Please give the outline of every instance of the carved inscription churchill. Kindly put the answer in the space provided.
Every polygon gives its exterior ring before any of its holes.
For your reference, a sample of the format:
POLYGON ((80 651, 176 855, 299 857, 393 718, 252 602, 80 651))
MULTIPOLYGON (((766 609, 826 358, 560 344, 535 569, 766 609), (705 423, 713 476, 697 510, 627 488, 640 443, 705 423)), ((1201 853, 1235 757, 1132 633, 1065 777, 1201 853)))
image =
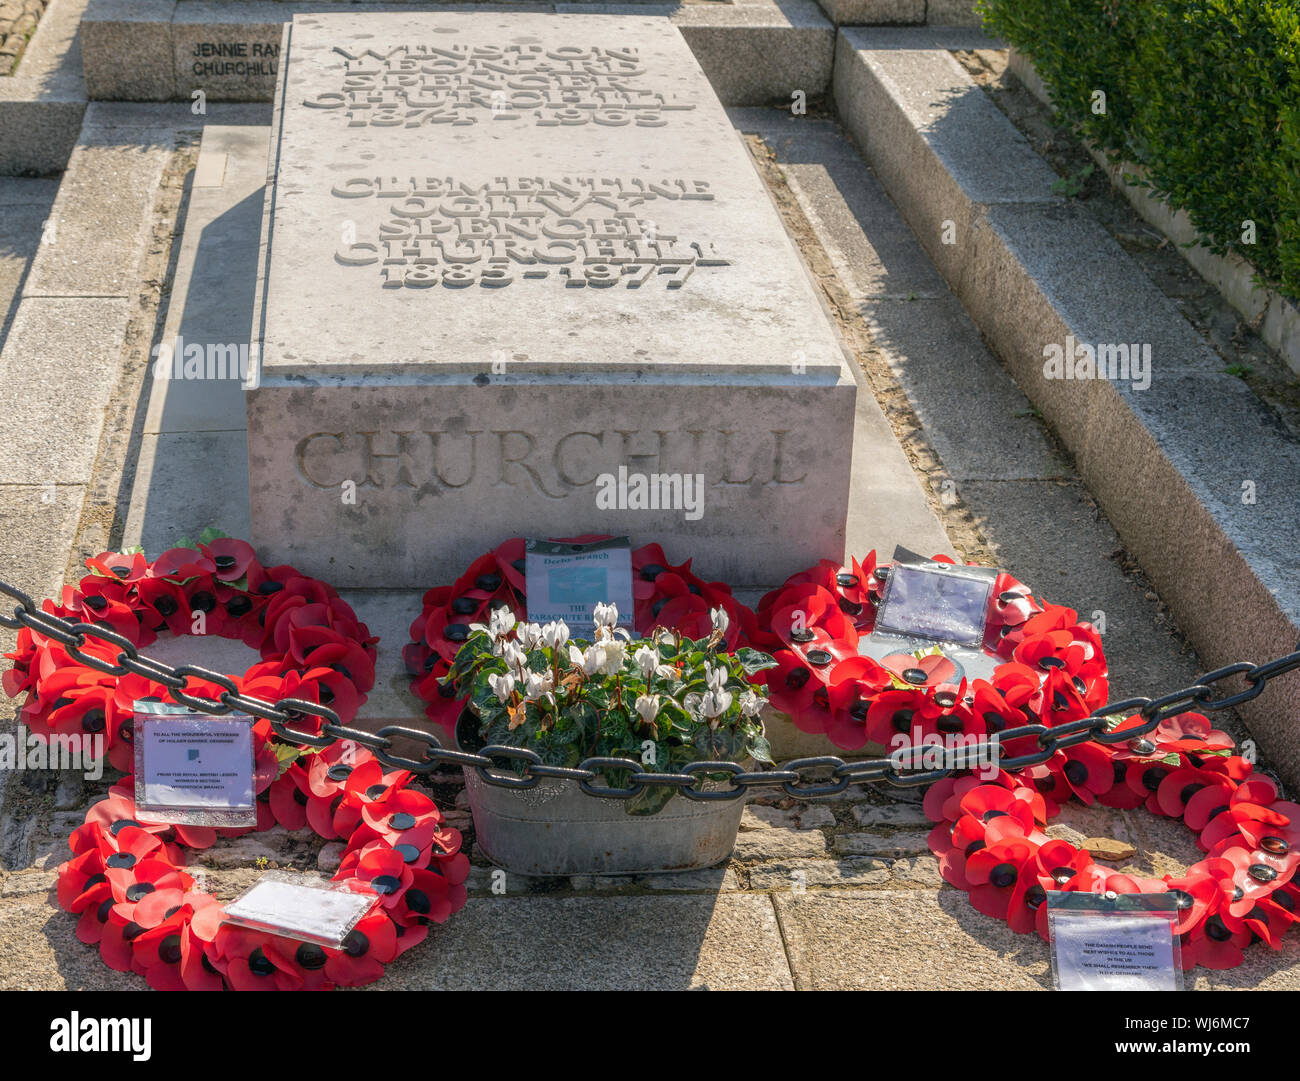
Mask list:
POLYGON ((454 574, 477 553, 511 535, 627 534, 681 544, 708 573, 742 586, 771 584, 844 543, 857 384, 800 261, 741 143, 677 30, 663 17, 468 13, 298 15, 285 30, 271 155, 253 338, 261 361, 247 392, 253 535, 270 557, 326 574, 341 585, 418 587, 454 574), (607 498, 628 478, 651 477, 655 499, 607 498), (690 510, 672 504, 679 492, 691 493, 690 510))

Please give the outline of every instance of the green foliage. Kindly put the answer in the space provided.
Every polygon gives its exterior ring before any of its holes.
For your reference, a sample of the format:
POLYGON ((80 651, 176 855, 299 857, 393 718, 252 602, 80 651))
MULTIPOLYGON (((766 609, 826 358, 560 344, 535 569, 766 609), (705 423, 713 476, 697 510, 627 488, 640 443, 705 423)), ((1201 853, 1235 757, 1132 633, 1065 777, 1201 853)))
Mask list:
MULTIPOLYGON (((758 714, 763 703, 750 678, 776 664, 770 656, 747 647, 729 655, 719 628, 706 639, 693 640, 659 628, 640 641, 630 642, 610 625, 597 627, 595 640, 570 640, 564 624, 518 625, 508 615, 488 626, 476 624, 456 655, 446 679, 459 696, 467 696, 484 743, 530 748, 549 765, 572 767, 588 757, 628 758, 641 763, 647 772, 676 772, 697 761, 772 761, 758 714)), ((658 812, 675 793, 669 786, 649 786, 624 804, 628 814, 646 815, 658 812)), ((605 779, 612 786, 626 787, 630 770, 609 770, 605 779)))
POLYGON ((1030 57, 1050 90, 1061 117, 1115 160, 1129 160, 1146 167, 1148 184, 1175 208, 1187 211, 1207 247, 1219 254, 1234 252, 1255 265, 1265 281, 1294 299, 1300 297, 1300 5, 1293 0, 979 0, 987 27, 1030 57), (1105 113, 1096 111, 1096 91, 1105 92, 1105 113), (1254 243, 1246 242, 1247 222, 1254 223, 1254 243))

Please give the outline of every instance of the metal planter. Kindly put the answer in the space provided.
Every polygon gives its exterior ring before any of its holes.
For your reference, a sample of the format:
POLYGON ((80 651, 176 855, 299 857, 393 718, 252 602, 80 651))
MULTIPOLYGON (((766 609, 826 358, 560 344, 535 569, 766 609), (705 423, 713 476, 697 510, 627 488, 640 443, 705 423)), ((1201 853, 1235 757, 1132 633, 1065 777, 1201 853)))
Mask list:
POLYGON ((479 848, 495 864, 514 873, 539 876, 680 872, 709 867, 726 858, 734 846, 745 799, 694 801, 676 794, 655 816, 630 816, 624 810, 623 801, 589 796, 575 782, 547 779, 528 791, 505 788, 485 783, 473 769, 465 769, 466 787, 479 848))

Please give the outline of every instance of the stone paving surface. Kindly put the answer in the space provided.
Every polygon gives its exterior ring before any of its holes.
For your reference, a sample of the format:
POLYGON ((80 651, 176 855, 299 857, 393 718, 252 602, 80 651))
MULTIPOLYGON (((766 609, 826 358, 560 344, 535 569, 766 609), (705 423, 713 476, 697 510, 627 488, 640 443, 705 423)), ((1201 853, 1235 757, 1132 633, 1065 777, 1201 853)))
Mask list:
MULTIPOLYGON (((1050 986, 1045 944, 975 912, 961 893, 941 884, 917 792, 855 788, 814 802, 766 796, 749 800, 733 856, 724 867, 677 875, 501 879, 476 850, 461 778, 450 771, 427 779, 452 825, 463 831, 473 863, 469 905, 392 968, 380 988, 586 987, 1043 989, 1050 986)), ((969 558, 1003 563, 1057 601, 1107 613, 1106 645, 1118 694, 1183 684, 1198 667, 1070 467, 952 298, 875 180, 827 119, 792 123, 781 113, 736 111, 737 129, 763 139, 751 144, 765 178, 851 345, 954 550, 969 558)), ((96 405, 125 441, 126 475, 102 453, 92 475, 67 482, 78 499, 41 504, 35 485, 10 482, 0 490, 4 568, 34 592, 53 590, 66 569, 66 556, 106 527, 100 516, 78 521, 85 484, 119 494, 107 533, 117 545, 143 539, 151 553, 173 537, 168 527, 202 528, 205 516, 234 533, 246 528, 239 402, 226 398, 204 414, 150 400, 138 372, 96 405)), ((112 972, 71 934, 76 922, 53 903, 53 870, 64 856, 67 836, 106 783, 56 788, 29 775, 10 781, 0 812, 0 988, 142 988, 142 979, 112 972)), ((156 308, 185 273, 213 272, 183 254, 166 288, 133 268, 154 256, 149 223, 170 165, 150 151, 131 161, 158 178, 117 210, 113 226, 137 250, 95 270, 141 323, 160 333, 200 314, 156 308)), ((229 899, 271 866, 325 875, 338 865, 338 846, 278 830, 228 843, 197 858, 195 867, 218 897, 229 899)), ((1173 872, 1198 856, 1184 827, 1148 815, 1071 807, 1052 829, 1071 840, 1101 836, 1131 844, 1134 854, 1119 866, 1147 875, 1173 872)), ((1300 940, 1275 953, 1256 945, 1233 973, 1194 975, 1195 987, 1300 987, 1300 940)), ((370 592, 349 596, 393 648, 400 643, 414 594, 370 592)), ((141 147, 168 147, 161 129, 180 131, 193 122, 180 110, 98 116, 126 145, 131 137, 123 115, 136 116, 141 147)), ((224 266, 239 264, 239 250, 219 244, 220 215, 196 187, 184 207, 224 266)), ((112 186, 118 163, 87 152, 65 198, 112 186)), ((252 113, 213 135, 214 143, 256 152, 266 123, 252 113)), ((370 718, 409 714, 412 702, 393 671, 374 696, 370 718)), ((239 665, 236 653, 194 655, 192 639, 151 651, 167 659, 239 665)), ((35 280, 70 272, 67 260, 51 259, 35 280)), ((20 384, 14 408, 21 411, 28 392, 20 384)), ((256 197, 255 180, 234 205, 256 197)), ((13 705, 5 701, 0 718, 11 724, 13 705)))
POLYGON ((47 5, 47 0, 0 0, 0 76, 6 76, 13 72, 47 5))
POLYGON ((29 266, 40 244, 47 219, 58 188, 56 180, 0 177, 0 347, 2 347, 16 309, 21 287, 29 266))

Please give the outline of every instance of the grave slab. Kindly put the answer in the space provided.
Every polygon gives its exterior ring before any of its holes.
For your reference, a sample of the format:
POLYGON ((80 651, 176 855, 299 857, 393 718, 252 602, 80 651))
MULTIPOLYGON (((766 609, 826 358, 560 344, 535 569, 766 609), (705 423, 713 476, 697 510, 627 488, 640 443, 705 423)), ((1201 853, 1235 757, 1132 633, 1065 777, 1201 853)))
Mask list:
POLYGON ((739 586, 770 584, 844 545, 858 383, 816 291, 739 139, 681 35, 663 19, 585 14, 365 14, 297 15, 285 33, 253 337, 262 361, 247 396, 253 540, 272 557, 347 586, 417 587, 455 575, 478 554, 509 536, 604 532, 679 541, 708 573, 739 586), (635 477, 644 477, 673 509, 643 509, 635 477), (703 486, 703 502, 683 498, 687 482, 703 486))

